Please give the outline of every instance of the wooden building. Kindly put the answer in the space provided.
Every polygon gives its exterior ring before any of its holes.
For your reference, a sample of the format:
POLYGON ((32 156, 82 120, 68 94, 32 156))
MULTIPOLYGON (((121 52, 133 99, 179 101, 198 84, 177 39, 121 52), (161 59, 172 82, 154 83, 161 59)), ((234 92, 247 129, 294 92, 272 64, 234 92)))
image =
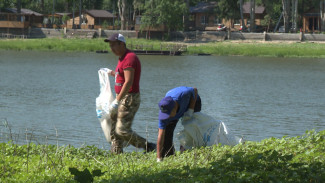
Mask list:
MULTIPOLYGON (((230 28, 239 30, 239 29, 241 25, 241 21, 240 19, 232 20, 221 19, 218 15, 215 10, 218 6, 217 2, 211 1, 213 2, 200 2, 195 6, 194 7, 190 7, 190 30, 207 30, 205 31, 211 30, 215 31, 217 29, 218 25, 222 24, 230 28)), ((266 7, 260 6, 256 6, 255 9, 255 24, 257 25, 261 25, 261 20, 265 18, 263 17, 266 15, 265 8, 266 7)), ((244 20, 246 25, 249 24, 250 14, 250 4, 251 3, 247 2, 243 4, 243 10, 244 20)))
POLYGON ((8 8, 2 13, 0 13, 0 28, 19 28, 38 27, 42 27, 43 17, 43 15, 41 14, 28 9, 21 9, 21 13, 18 14, 16 8, 8 8))
MULTIPOLYGON (((263 6, 255 6, 255 25, 261 25, 261 22, 264 18, 266 14, 265 7, 263 6)), ((250 10, 251 6, 249 2, 247 2, 243 4, 243 13, 244 21, 246 26, 250 24, 250 10)), ((240 19, 235 21, 238 23, 234 25, 235 28, 239 28, 242 24, 241 20, 240 19)))
POLYGON ((0 14, 0 29, 2 33, 6 33, 9 34, 11 33, 24 35, 30 26, 31 27, 42 27, 43 17, 43 15, 41 14, 28 9, 24 9, 22 8, 20 13, 17 13, 17 9, 15 8, 7 8, 1 13, 0 14))
POLYGON ((67 28, 72 28, 91 29, 96 29, 100 28, 107 29, 113 29, 114 27, 114 22, 116 18, 116 16, 109 12, 105 10, 85 10, 81 15, 81 17, 79 17, 79 13, 75 13, 74 24, 76 26, 73 26, 73 17, 69 20, 67 22, 67 28), (79 27, 80 23, 81 20, 81 27, 79 27))
POLYGON ((313 8, 304 13, 303 18, 303 32, 319 32, 321 29, 321 21, 320 12, 313 8))
POLYGON ((224 24, 225 21, 223 19, 219 18, 215 12, 215 10, 218 6, 217 2, 199 2, 196 6, 192 7, 190 7, 189 28, 191 30, 216 30, 218 25, 220 24, 224 24))
POLYGON ((63 18, 65 16, 67 16, 69 19, 72 18, 72 13, 54 13, 54 15, 51 14, 45 15, 44 14, 43 27, 52 28, 62 28, 66 27, 67 21, 64 21, 63 18))

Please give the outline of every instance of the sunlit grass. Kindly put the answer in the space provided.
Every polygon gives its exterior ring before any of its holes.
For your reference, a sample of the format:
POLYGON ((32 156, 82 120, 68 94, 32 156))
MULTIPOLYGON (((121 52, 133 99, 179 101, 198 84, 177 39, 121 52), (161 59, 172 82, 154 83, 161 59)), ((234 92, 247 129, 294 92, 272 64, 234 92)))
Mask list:
POLYGON ((188 54, 205 53, 217 55, 228 56, 232 55, 249 56, 274 57, 304 57, 321 58, 325 58, 325 44, 319 43, 267 43, 269 42, 263 43, 244 43, 222 42, 216 42, 218 43, 205 44, 194 46, 188 47, 188 54))
POLYGON ((298 137, 269 138, 258 142, 248 142, 242 145, 230 146, 217 146, 197 148, 192 150, 186 151, 182 154, 178 153, 174 156, 165 158, 163 162, 157 163, 155 152, 144 154, 140 152, 125 153, 120 155, 114 155, 107 151, 93 146, 89 146, 78 148, 67 146, 43 145, 37 145, 30 143, 23 145, 17 145, 12 142, 6 143, 0 143, 0 182, 74 182, 73 177, 69 171, 70 167, 79 169, 81 171, 87 169, 91 172, 94 170, 100 170, 105 173, 102 176, 94 178, 95 182, 259 182, 324 182, 325 178, 325 130, 318 133, 309 130, 305 135, 298 137))
MULTIPOLYGON (((250 56, 273 57, 300 57, 321 58, 325 58, 325 44, 321 43, 311 43, 305 42, 301 43, 295 42, 291 43, 283 42, 273 43, 275 42, 239 42, 229 41, 209 43, 184 43, 166 42, 158 40, 149 40, 143 39, 127 38, 127 42, 129 49, 131 43, 134 47, 137 46, 149 45, 151 47, 143 49, 150 50, 160 50, 162 45, 188 44, 187 52, 183 53, 188 55, 201 53, 225 56, 239 55, 240 56, 250 56)), ((104 38, 90 39, 70 39, 46 38, 44 39, 27 39, 23 40, 19 39, 9 40, 0 40, 0 49, 5 50, 26 50, 49 51, 78 52, 93 52, 100 50, 109 51, 108 43, 103 42, 104 38)))

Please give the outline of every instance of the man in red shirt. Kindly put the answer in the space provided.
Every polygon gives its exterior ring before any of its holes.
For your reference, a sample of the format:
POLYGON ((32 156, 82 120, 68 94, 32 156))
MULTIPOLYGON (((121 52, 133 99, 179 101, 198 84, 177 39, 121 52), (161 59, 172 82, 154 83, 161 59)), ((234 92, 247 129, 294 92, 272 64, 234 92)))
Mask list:
POLYGON ((116 98, 113 102, 110 107, 110 111, 113 122, 112 124, 111 139, 112 139, 111 150, 114 153, 118 154, 123 152, 123 143, 125 142, 134 146, 138 148, 144 148, 146 152, 155 151, 156 145, 152 143, 147 142, 144 138, 140 136, 131 129, 133 119, 140 105, 140 86, 139 86, 141 71, 141 63, 136 54, 132 52, 126 48, 126 42, 124 36, 121 34, 114 34, 107 39, 103 40, 109 43, 111 50, 115 55, 119 57, 118 63, 115 71, 109 70, 109 74, 115 77, 115 86, 116 98))

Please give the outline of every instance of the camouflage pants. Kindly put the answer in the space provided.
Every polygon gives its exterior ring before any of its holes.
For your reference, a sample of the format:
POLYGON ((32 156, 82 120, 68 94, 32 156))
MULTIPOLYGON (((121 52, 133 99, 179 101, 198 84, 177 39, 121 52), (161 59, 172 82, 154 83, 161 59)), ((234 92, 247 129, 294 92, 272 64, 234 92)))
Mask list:
POLYGON ((112 120, 113 120, 112 125, 111 136, 112 142, 111 147, 111 151, 118 154, 123 152, 123 145, 124 143, 133 145, 134 146, 138 148, 145 148, 146 146, 146 139, 145 139, 134 132, 131 128, 134 117, 139 108, 141 99, 140 98, 140 94, 138 93, 127 93, 121 100, 119 105, 117 114, 111 116, 112 120))

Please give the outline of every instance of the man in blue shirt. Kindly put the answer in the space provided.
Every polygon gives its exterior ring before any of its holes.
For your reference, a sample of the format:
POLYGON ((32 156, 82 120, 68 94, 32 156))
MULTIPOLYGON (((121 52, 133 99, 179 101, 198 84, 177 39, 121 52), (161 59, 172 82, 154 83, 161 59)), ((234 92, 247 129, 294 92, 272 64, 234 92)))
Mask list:
POLYGON ((200 97, 196 88, 182 86, 173 89, 167 92, 165 97, 158 104, 160 109, 159 116, 159 127, 157 143, 157 162, 161 161, 165 157, 175 154, 175 149, 173 143, 173 133, 179 119, 183 117, 183 120, 187 120, 192 118, 193 113, 201 111, 201 101, 200 97))

